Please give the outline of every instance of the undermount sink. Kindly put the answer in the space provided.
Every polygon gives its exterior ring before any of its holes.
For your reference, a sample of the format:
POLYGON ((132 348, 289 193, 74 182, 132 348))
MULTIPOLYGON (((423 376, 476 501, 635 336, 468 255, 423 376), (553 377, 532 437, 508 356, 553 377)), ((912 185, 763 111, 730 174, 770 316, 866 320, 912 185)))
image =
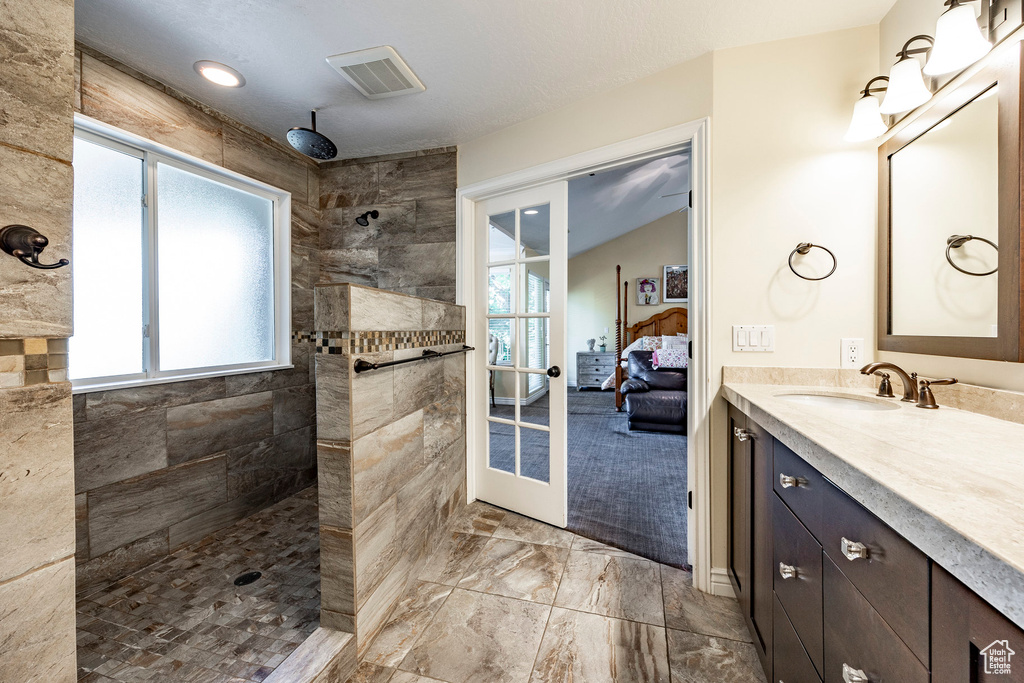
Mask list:
POLYGON ((784 393, 775 396, 791 402, 823 407, 850 410, 875 411, 895 410, 899 408, 898 404, 888 402, 883 399, 875 399, 847 394, 827 393, 784 393))

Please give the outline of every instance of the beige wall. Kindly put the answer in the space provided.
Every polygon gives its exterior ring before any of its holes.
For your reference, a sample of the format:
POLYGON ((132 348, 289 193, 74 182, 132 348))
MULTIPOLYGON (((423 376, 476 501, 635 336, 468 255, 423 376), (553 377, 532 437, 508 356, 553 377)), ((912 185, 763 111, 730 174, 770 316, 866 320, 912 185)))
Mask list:
MULTIPOLYGON (((875 149, 870 145, 850 145, 842 141, 857 91, 877 71, 877 28, 866 27, 716 52, 714 65, 713 172, 713 277, 711 297, 713 320, 713 383, 717 391, 722 365, 765 365, 811 367, 837 367, 841 337, 874 338, 876 171, 875 149), (840 265, 833 276, 819 283, 800 280, 790 272, 786 261, 791 250, 801 241, 821 243, 836 253, 840 265), (775 353, 734 353, 731 349, 732 324, 775 324, 775 353)), ((712 461, 714 538, 713 561, 716 567, 724 564, 726 535, 725 404, 720 398, 712 408, 712 461)))
MULTIPOLYGON (((878 26, 872 26, 716 52, 461 146, 459 178, 463 185, 712 115, 712 308, 713 392, 717 392, 723 364, 837 367, 841 337, 874 338, 874 272, 876 189, 875 150, 870 144, 852 146, 842 141, 857 92, 878 70, 878 26), (818 284, 799 280, 789 272, 785 259, 800 241, 821 242, 837 253, 841 265, 833 277, 818 284), (742 354, 731 352, 732 324, 775 324, 776 353, 742 354)), ((726 560, 726 527, 724 402, 719 399, 712 409, 713 565, 722 568, 726 560)))
POLYGON ((631 138, 702 118, 711 112, 711 87, 712 55, 708 54, 613 90, 597 94, 562 108, 459 146, 458 183, 463 186, 631 138))
MULTIPOLYGON (((897 0, 879 25, 880 70, 878 74, 887 75, 889 69, 897 60, 897 54, 908 39, 916 35, 924 34, 934 36, 937 18, 948 8, 944 6, 944 0, 897 0)), ((974 7, 974 2, 968 4, 974 7)))
POLYGON ((635 294, 635 278, 650 276, 663 278, 663 265, 688 265, 687 242, 688 213, 674 212, 670 214, 577 256, 568 261, 568 383, 574 386, 576 382, 575 352, 587 350, 586 339, 597 338, 597 346, 606 326, 608 350, 614 352, 615 344, 616 293, 613 287, 615 266, 622 265, 622 280, 629 282, 628 320, 631 324, 673 307, 687 305, 674 303, 655 306, 637 306, 635 294))

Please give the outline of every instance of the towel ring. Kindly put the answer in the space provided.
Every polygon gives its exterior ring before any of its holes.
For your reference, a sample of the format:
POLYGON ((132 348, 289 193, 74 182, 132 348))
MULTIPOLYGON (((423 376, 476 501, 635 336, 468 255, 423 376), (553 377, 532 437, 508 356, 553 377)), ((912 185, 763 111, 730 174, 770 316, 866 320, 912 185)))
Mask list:
POLYGON ((958 271, 967 275, 979 277, 987 276, 997 272, 998 266, 990 271, 979 273, 969 271, 962 268, 955 264, 951 257, 951 249, 955 248, 959 249, 967 242, 973 240, 978 240, 990 245, 998 252, 998 245, 988 239, 981 237, 969 235, 952 235, 947 239, 946 258, 949 264, 958 271))
POLYGON ((788 260, 789 266, 793 273, 804 280, 813 281, 818 281, 823 280, 831 276, 835 271, 837 267, 837 260, 835 254, 827 248, 820 245, 815 245, 808 242, 798 244, 791 253, 788 260), (809 277, 802 275, 794 268, 793 259, 797 254, 802 255, 808 254, 812 248, 819 248, 829 254, 833 261, 833 265, 830 271, 825 275, 821 277, 809 277))

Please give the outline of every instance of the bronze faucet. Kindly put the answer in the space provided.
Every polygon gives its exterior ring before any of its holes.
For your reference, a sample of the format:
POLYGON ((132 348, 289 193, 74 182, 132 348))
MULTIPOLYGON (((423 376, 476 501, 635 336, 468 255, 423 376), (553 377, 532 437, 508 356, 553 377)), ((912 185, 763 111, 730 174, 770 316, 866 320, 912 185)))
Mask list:
MULTIPOLYGON (((892 363, 886 362, 875 362, 865 366, 859 371, 863 374, 868 375, 874 374, 876 371, 885 369, 890 370, 900 377, 904 390, 904 394, 901 400, 905 402, 916 402, 918 399, 918 392, 916 379, 916 375, 911 375, 907 373, 901 368, 892 363)), ((883 377, 883 382, 887 379, 883 377)))

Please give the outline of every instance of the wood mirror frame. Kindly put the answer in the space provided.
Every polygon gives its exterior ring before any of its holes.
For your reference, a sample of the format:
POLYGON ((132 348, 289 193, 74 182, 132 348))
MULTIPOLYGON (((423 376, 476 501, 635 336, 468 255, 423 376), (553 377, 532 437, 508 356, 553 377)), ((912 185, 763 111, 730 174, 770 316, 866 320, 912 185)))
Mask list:
MULTIPOLYGON (((988 63, 976 74, 953 89, 932 101, 921 115, 879 147, 878 329, 878 346, 879 350, 1019 362, 1024 362, 1024 335, 1021 328, 1021 315, 1024 293, 1021 289, 1022 258, 1021 243, 1022 217, 1022 100, 1021 63, 1024 44, 1018 43, 992 53, 988 63), (974 100, 978 95, 998 83, 998 270, 997 337, 892 335, 891 286, 891 261, 890 160, 892 155, 974 100)), ((899 263, 900 268, 915 268, 915 263, 899 263)), ((950 178, 951 186, 955 188, 956 178, 950 178)))

